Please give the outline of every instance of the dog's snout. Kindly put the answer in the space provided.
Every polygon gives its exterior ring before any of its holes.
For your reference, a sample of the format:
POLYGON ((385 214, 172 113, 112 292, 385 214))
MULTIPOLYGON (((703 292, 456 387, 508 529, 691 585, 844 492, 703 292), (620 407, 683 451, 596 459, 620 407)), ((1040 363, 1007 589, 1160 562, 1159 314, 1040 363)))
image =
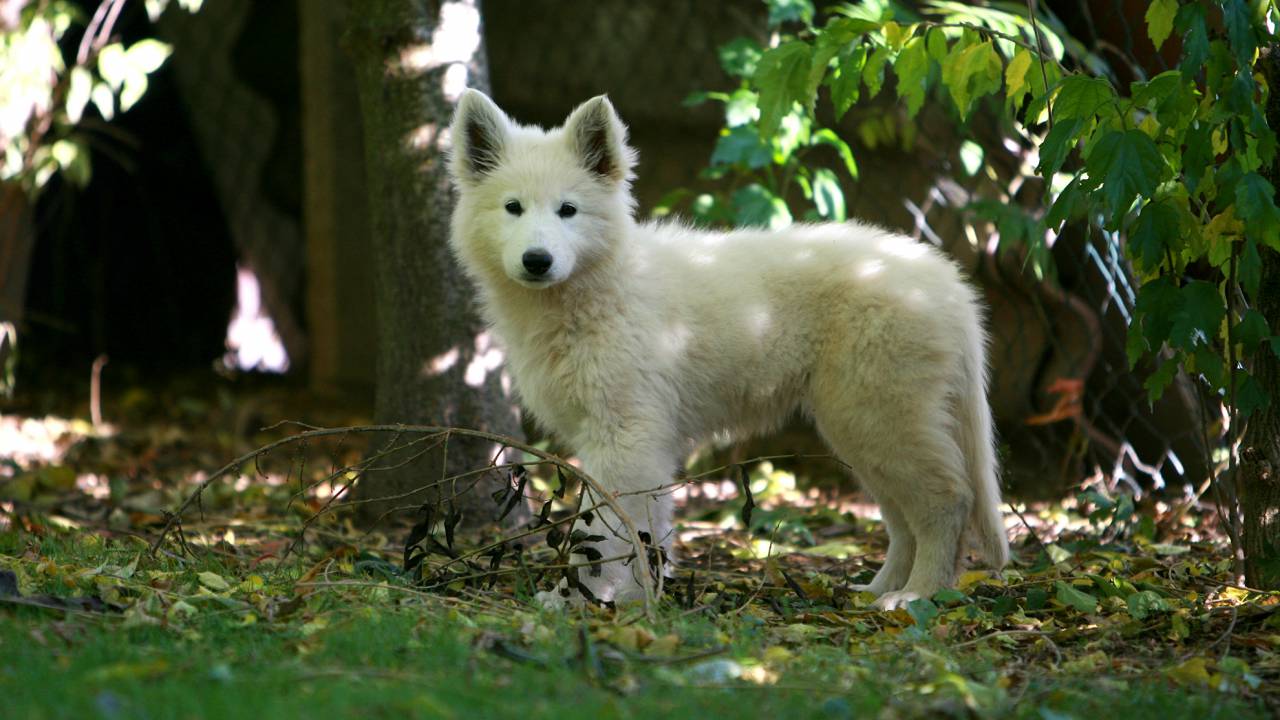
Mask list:
POLYGON ((524 252, 522 259, 523 266, 527 272, 534 276, 542 276, 550 269, 553 263, 553 257, 546 250, 540 249, 532 249, 524 252))

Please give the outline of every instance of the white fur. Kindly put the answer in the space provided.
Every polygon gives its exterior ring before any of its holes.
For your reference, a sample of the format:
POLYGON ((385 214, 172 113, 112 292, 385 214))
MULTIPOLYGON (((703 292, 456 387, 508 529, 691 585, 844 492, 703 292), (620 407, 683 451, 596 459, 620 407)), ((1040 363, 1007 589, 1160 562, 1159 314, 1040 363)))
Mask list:
MULTIPOLYGON (((479 288, 486 318, 505 344, 511 373, 525 409, 579 454, 588 473, 614 492, 638 526, 669 547, 672 519, 670 495, 651 491, 668 485, 690 443, 723 432, 743 436, 770 431, 799 411, 812 418, 821 434, 880 504, 890 543, 885 564, 867 587, 885 608, 928 596, 952 582, 968 529, 985 561, 998 568, 1008 560, 986 387, 983 322, 977 298, 951 261, 928 245, 864 224, 796 225, 782 231, 704 232, 673 223, 635 223, 629 185, 634 156, 625 143, 625 129, 603 95, 576 109, 563 127, 549 131, 514 124, 482 93, 467 91, 454 118, 452 169, 459 193, 451 242, 461 265, 479 288), (546 281, 531 282, 519 262, 524 251, 543 248, 555 258, 546 281), (560 218, 555 211, 566 201, 579 208, 574 218, 560 218), (514 198, 524 210, 518 217, 503 208, 514 198)), ((580 576, 598 598, 634 599, 639 586, 628 565, 616 562, 598 577, 580 576)), ((604 558, 627 554, 625 539, 609 536, 601 550, 604 558)), ((599 518, 612 527, 616 519, 605 511, 599 518)))

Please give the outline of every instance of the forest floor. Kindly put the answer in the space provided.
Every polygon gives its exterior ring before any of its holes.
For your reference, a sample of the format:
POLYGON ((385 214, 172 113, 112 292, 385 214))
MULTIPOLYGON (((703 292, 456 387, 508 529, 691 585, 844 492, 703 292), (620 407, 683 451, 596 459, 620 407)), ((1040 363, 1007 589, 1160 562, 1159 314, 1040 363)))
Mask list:
MULTIPOLYGON (((532 592, 552 586, 570 539, 555 550, 539 534, 501 545, 497 529, 457 534, 437 523, 419 528, 407 553, 408 526, 361 530, 329 506, 345 468, 359 461, 363 446, 352 438, 294 444, 211 483, 199 502, 153 552, 160 530, 197 484, 236 456, 298 431, 293 425, 259 430, 287 417, 330 426, 359 424, 363 418, 301 401, 285 388, 130 390, 105 402, 106 420, 96 428, 71 407, 58 417, 28 406, 0 415, 0 694, 5 718, 574 717, 816 717, 1240 718, 1273 716, 1280 711, 1280 597, 1235 585, 1224 541, 1214 535, 1212 510, 1111 496, 1095 488, 1057 505, 1018 506, 1012 522, 1015 560, 1000 574, 977 569, 962 575, 957 588, 891 613, 878 611, 849 585, 867 580, 883 558, 885 538, 873 508, 831 491, 806 490, 810 474, 835 476, 837 468, 807 463, 789 469, 762 461, 746 464, 754 509, 747 514, 735 469, 710 471, 684 489, 679 565, 650 611, 639 605, 547 611, 531 603, 532 592)), ((553 519, 572 511, 572 492, 561 498, 545 494, 553 519)), ((555 482, 534 472, 529 493, 547 493, 555 482)))

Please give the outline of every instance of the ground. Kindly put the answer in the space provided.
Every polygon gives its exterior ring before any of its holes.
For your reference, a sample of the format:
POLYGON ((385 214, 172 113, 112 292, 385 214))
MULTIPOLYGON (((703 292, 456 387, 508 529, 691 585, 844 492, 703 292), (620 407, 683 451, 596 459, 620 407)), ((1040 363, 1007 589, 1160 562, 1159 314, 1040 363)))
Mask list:
MULTIPOLYGON (((1238 587, 1210 508, 1144 499, 1136 505, 1097 486, 1058 505, 1024 507, 1011 516, 1015 561, 1000 574, 977 569, 963 575, 957 588, 893 613, 878 612, 849 585, 867 580, 883 558, 884 537, 873 510, 848 491, 805 490, 813 479, 828 489, 839 470, 820 462, 747 461, 749 503, 737 468, 698 467, 686 486, 679 565, 653 606, 595 607, 552 613, 529 602, 534 592, 551 586, 581 538, 539 530, 511 541, 528 526, 463 530, 446 517, 416 527, 356 528, 332 501, 367 447, 357 434, 289 443, 218 478, 156 547, 164 524, 199 483, 237 456, 300 431, 294 424, 261 429, 288 418, 327 426, 360 424, 361 417, 299 399, 299 389, 227 382, 219 387, 133 388, 104 400, 104 422, 93 428, 83 407, 66 406, 54 417, 32 402, 0 418, 0 690, 8 717, 419 717, 992 717, 1268 717, 1280 710, 1280 595, 1238 587)), ((574 486, 557 499, 558 476, 530 462, 530 516, 559 520, 574 512, 574 486)))

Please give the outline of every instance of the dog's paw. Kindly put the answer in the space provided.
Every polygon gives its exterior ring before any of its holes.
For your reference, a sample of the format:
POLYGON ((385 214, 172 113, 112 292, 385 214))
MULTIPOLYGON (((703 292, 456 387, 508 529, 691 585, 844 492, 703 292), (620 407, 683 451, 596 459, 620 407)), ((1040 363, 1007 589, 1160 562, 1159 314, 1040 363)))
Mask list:
POLYGON ((878 597, 884 594, 887 591, 883 585, 878 585, 873 581, 872 583, 862 584, 852 584, 848 587, 855 592, 865 592, 870 593, 878 597))
POLYGON ((900 591, 893 591, 884 593, 875 601, 874 606, 880 609, 887 611, 898 609, 906 609, 909 603, 922 597, 920 594, 910 591, 902 590, 900 591))

